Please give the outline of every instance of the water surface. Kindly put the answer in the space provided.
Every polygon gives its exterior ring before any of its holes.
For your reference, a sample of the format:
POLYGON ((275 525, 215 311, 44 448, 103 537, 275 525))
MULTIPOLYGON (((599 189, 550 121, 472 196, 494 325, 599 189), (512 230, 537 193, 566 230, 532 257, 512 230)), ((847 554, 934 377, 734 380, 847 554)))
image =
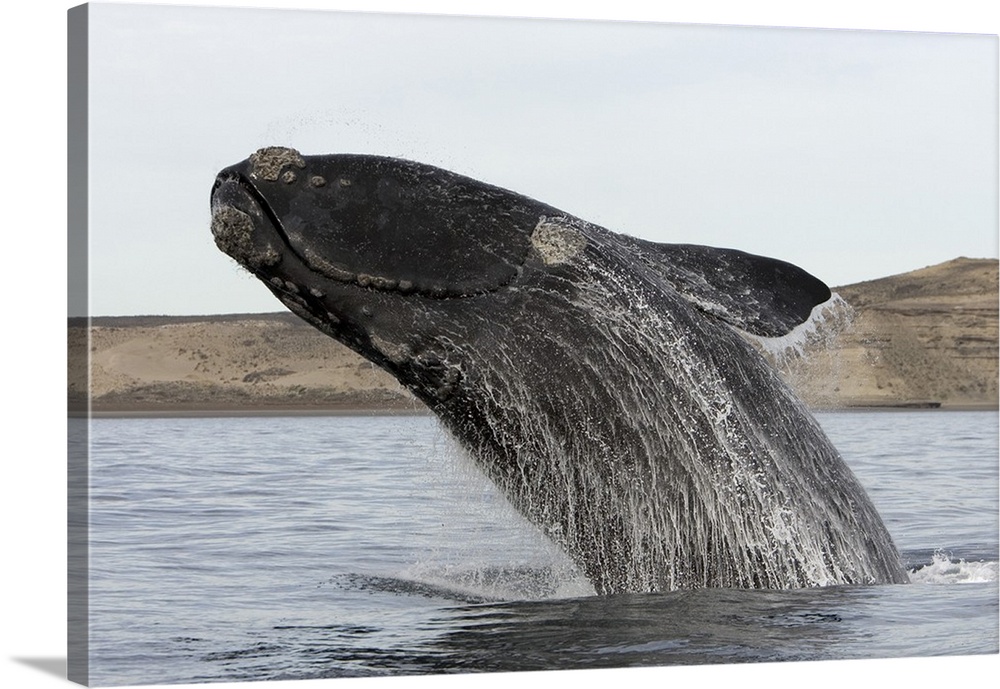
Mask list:
POLYGON ((293 417, 96 419, 92 422, 91 523, 91 682, 101 685, 481 671, 996 653, 998 646, 997 414, 993 412, 824 412, 818 418, 874 500, 912 573, 910 585, 772 591, 706 590, 598 597, 559 551, 512 510, 429 417, 293 417))

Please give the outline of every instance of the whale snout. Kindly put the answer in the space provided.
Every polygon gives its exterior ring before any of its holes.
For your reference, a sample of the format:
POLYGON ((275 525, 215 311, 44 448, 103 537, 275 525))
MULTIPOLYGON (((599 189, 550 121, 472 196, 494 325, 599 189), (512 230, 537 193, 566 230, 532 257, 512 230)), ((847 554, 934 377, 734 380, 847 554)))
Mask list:
POLYGON ((278 264, 281 260, 281 254, 273 241, 273 232, 269 231, 270 221, 266 218, 264 210, 238 176, 224 172, 219 175, 213 188, 211 200, 211 230, 218 248, 244 266, 252 271, 278 264))

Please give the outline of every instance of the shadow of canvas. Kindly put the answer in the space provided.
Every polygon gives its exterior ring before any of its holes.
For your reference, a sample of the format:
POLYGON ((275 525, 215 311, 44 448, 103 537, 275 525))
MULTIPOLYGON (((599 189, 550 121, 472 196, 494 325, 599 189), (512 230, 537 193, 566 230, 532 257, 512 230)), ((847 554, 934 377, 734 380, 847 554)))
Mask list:
POLYGON ((14 657, 12 660, 36 669, 50 675, 65 679, 66 677, 67 661, 66 657, 14 657))

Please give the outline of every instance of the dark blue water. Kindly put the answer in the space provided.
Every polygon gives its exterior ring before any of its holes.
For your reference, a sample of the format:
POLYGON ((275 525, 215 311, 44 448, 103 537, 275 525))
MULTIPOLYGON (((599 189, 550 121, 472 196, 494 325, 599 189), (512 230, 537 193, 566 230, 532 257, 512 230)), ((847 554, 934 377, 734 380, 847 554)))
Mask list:
POLYGON ((275 417, 101 419, 92 420, 91 672, 94 685, 307 678, 425 673, 993 653, 998 651, 998 425, 996 412, 919 412, 820 413, 819 420, 869 491, 912 572, 910 585, 782 591, 711 590, 597 597, 562 554, 512 511, 429 417, 275 417))

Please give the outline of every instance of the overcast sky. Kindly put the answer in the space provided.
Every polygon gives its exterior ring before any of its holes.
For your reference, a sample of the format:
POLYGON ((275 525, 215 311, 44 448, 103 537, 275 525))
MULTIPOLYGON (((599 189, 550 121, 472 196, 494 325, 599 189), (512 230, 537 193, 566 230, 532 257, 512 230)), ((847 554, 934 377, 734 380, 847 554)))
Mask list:
POLYGON ((834 286, 881 277, 963 256, 997 257, 997 41, 996 36, 421 16, 172 6, 91 4, 90 13, 90 308, 93 315, 194 314, 281 310, 267 290, 215 248, 209 229, 209 194, 216 171, 267 145, 285 145, 307 154, 350 152, 398 156, 438 165, 522 193, 613 230, 657 241, 725 246, 793 261, 834 286))

